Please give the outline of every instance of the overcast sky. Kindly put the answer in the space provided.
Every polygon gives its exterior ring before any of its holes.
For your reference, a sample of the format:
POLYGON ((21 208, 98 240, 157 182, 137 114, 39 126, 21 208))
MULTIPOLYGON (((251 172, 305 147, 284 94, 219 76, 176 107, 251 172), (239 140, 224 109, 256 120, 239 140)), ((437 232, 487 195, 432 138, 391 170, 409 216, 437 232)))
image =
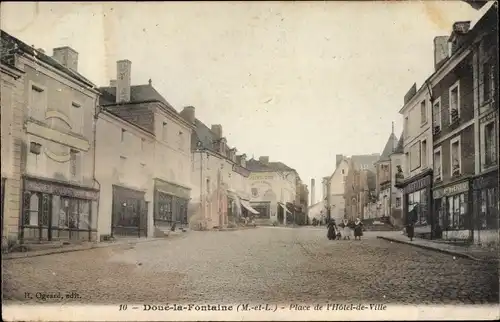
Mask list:
POLYGON ((320 179, 334 171, 336 154, 346 155, 380 153, 391 131, 391 122, 395 122, 395 135, 400 136, 402 129, 402 117, 398 114, 405 94, 414 82, 419 86, 433 70, 433 37, 440 35, 449 35, 453 21, 472 20, 478 13, 463 1, 361 2, 265 2, 93 3, 86 4, 2 2, 1 28, 29 44, 43 48, 50 55, 54 47, 69 45, 79 52, 79 71, 101 87, 116 77, 116 60, 127 59, 132 60, 132 84, 146 84, 151 77, 154 87, 179 111, 186 105, 196 106, 196 116, 206 124, 221 124, 229 145, 250 157, 269 156, 271 161, 281 161, 296 169, 307 184, 312 177, 317 179, 316 199, 321 198, 320 179))

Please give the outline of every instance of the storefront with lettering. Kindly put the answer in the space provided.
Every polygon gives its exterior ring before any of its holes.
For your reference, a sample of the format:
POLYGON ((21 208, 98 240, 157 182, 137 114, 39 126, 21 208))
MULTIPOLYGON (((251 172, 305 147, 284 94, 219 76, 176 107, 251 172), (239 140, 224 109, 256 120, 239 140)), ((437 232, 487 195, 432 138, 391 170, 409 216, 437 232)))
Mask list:
POLYGON ((473 219, 474 238, 477 243, 486 244, 492 241, 498 241, 498 204, 499 200, 498 179, 498 169, 479 176, 473 179, 473 212, 473 219))
POLYGON ((434 208, 437 215, 437 230, 441 233, 439 234, 443 239, 464 240, 470 240, 472 237, 472 209, 468 206, 472 203, 471 182, 470 178, 446 186, 434 187, 433 192, 434 208))
POLYGON ((175 226, 180 227, 188 225, 187 213, 190 196, 190 189, 179 185, 158 179, 154 179, 154 226, 166 226, 170 227, 175 226))
POLYGON ((432 224, 434 220, 432 216, 432 200, 431 196, 432 192, 432 171, 427 171, 408 179, 402 186, 404 196, 403 197, 404 224, 407 225, 411 222, 415 225, 415 234, 422 234, 422 237, 431 238, 432 224))
POLYGON ((31 241, 78 240, 96 240, 97 236, 97 202, 99 198, 99 190, 88 187, 77 186, 57 181, 28 177, 26 176, 23 181, 23 192, 22 215, 20 226, 20 242, 31 241))

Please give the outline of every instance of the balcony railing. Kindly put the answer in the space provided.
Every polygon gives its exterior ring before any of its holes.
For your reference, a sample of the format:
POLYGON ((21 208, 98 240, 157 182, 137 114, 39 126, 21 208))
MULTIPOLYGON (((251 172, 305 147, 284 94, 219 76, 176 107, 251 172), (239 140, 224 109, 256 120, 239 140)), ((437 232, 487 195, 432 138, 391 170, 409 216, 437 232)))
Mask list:
POLYGON ((457 108, 453 108, 452 110, 451 108, 451 124, 452 124, 456 123, 459 119, 459 115, 458 110, 457 108))
POLYGON ((439 125, 434 125, 433 128, 433 134, 436 135, 440 133, 441 131, 441 126, 439 125))

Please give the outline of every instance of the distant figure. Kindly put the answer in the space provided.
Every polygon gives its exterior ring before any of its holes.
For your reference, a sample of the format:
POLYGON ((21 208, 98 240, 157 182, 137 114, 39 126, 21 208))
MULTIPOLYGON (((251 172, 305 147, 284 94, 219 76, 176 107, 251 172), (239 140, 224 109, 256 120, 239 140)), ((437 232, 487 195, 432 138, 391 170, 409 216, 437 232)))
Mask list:
POLYGON ((354 234, 355 240, 357 239, 361 240, 361 236, 363 236, 363 224, 358 217, 357 219, 356 217, 356 221, 354 223, 354 234))
POLYGON ((350 236, 352 235, 352 230, 350 226, 349 220, 345 218, 341 224, 343 238, 344 240, 346 239, 350 240, 350 236))
POLYGON ((337 227, 336 226, 335 220, 330 220, 328 224, 327 225, 328 232, 327 233, 327 238, 330 240, 335 240, 336 236, 337 227))

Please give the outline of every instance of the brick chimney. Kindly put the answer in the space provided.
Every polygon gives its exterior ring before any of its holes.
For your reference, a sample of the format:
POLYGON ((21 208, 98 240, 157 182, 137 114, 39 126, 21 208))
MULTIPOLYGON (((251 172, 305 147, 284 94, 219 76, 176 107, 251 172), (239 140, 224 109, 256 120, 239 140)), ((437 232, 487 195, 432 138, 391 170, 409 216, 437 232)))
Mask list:
POLYGON ((117 71, 116 94, 116 103, 129 102, 131 98, 131 61, 127 60, 121 60, 117 62, 117 71))
POLYGON ((448 57, 448 43, 449 37, 447 36, 438 36, 433 39, 434 46, 434 62, 435 70, 436 70, 440 67, 440 63, 445 59, 448 57))
POLYGON ((183 108, 183 109, 180 113, 180 114, 188 123, 195 124, 195 107, 191 106, 187 106, 183 108))
POLYGON ((261 156, 260 158, 259 156, 259 160, 261 163, 268 164, 269 162, 269 156, 261 156))
POLYGON ((211 130, 215 135, 215 139, 217 140, 222 138, 222 126, 219 124, 214 124, 216 125, 211 125, 211 130))
POLYGON ((112 87, 116 87, 117 83, 117 80, 116 79, 112 79, 111 81, 110 79, 109 86, 112 87))
POLYGON ((78 62, 78 54, 75 50, 70 47, 66 46, 63 47, 53 48, 53 56, 52 58, 56 60, 61 64, 66 67, 76 72, 77 72, 78 62))

